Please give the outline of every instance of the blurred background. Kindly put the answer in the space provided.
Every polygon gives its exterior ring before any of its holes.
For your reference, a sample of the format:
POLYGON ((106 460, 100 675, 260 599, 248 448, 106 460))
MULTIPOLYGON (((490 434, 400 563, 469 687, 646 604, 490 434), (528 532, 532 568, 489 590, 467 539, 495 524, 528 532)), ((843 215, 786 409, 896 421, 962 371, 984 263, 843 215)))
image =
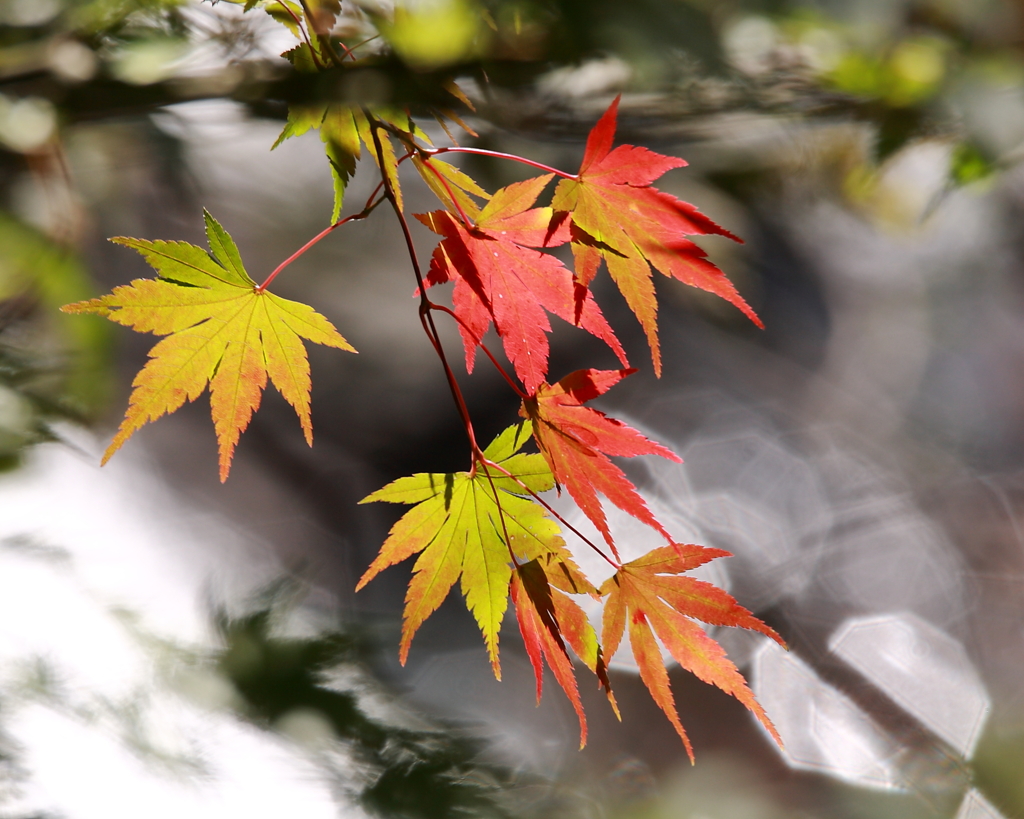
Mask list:
MULTIPOLYGON (((318 82, 278 56, 298 41, 259 4, 180 0, 0 0, 0 646, 0 817, 453 817, 458 816, 750 819, 850 817, 1024 818, 1024 171, 1024 4, 1011 0, 456 0, 313 2, 365 59, 318 82), (695 767, 623 655, 612 666, 624 722, 616 722, 597 691, 584 691, 592 738, 580 753, 573 712, 550 679, 540 706, 514 621, 502 630, 503 683, 493 681, 475 624, 455 596, 421 629, 404 669, 396 657, 407 565, 391 569, 356 596, 352 590, 401 510, 357 506, 357 500, 401 474, 465 468, 466 444, 439 367, 419 328, 400 232, 383 211, 335 232, 277 279, 275 292, 309 303, 331 319, 361 355, 311 348, 315 448, 307 449, 290 408, 271 390, 241 441, 229 482, 220 485, 206 397, 138 433, 106 468, 97 466, 153 339, 57 307, 150 274, 138 256, 105 240, 120 235, 202 242, 203 206, 228 228, 257 281, 329 222, 333 184, 315 132, 271 148, 291 102, 334 100, 409 106, 432 138, 447 139, 426 113, 453 75, 476 107, 458 112, 479 136, 465 141, 575 170, 589 129, 616 94, 622 94, 619 138, 689 160, 659 183, 746 240, 701 243, 766 322, 760 332, 727 303, 664 278, 658 282, 665 375, 653 378, 639 327, 603 274, 594 286, 639 372, 607 396, 603 407, 673 447, 686 462, 625 464, 673 535, 733 552, 710 576, 782 633, 790 652, 726 628, 716 631, 785 739, 780 751, 739 704, 674 668, 671 682, 698 758, 695 767)), ((518 403, 489 368, 462 379, 482 439, 515 421, 518 403)), ((554 334, 551 373, 616 365, 603 345, 563 324, 554 334)), ((462 166, 489 189, 517 180, 521 168, 472 156, 462 166)), ((658 545, 650 531, 615 520, 626 556, 658 545)), ((432 209, 430 195, 413 175, 402 179, 411 212, 432 209)), ((357 210, 375 183, 367 167, 349 185, 347 209, 357 210)), ((442 328, 457 360, 457 333, 442 328)), ((422 259, 433 242, 418 231, 422 259)))

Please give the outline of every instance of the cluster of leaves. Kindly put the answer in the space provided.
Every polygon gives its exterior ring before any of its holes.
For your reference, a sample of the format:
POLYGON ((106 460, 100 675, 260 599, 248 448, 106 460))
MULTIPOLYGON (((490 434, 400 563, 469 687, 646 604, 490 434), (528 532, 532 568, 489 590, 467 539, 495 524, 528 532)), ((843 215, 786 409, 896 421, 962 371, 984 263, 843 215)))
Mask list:
MULTIPOLYGON (((281 140, 318 127, 334 174, 336 199, 333 223, 258 284, 247 275, 234 242, 208 213, 205 225, 212 255, 188 243, 115 238, 143 255, 159 276, 116 288, 107 296, 66 306, 68 312, 98 314, 137 330, 163 335, 136 379, 125 419, 106 454, 108 459, 137 429, 210 389, 212 415, 220 445, 221 478, 226 480, 236 444, 258 406, 269 378, 294 408, 311 443, 309 370, 302 339, 353 351, 347 341, 312 308, 273 296, 266 288, 288 263, 343 224, 368 217, 381 203, 389 203, 406 236, 424 331, 438 354, 471 448, 468 472, 403 477, 364 499, 413 505, 396 524, 358 588, 389 566, 417 555, 406 599, 400 657, 405 662, 414 634, 459 581, 468 607, 481 629, 496 677, 500 676, 498 634, 511 598, 540 691, 545 661, 579 714, 582 746, 588 732, 570 651, 596 675, 617 712, 605 666, 626 631, 643 680, 693 755, 676 711, 658 640, 684 668, 738 698, 774 735, 774 728, 724 651, 694 621, 753 629, 781 642, 779 636, 723 591, 684 574, 726 552, 674 541, 612 457, 678 456, 624 424, 586 405, 631 373, 624 352, 589 288, 603 264, 646 333, 657 374, 661 368, 653 271, 720 295, 760 324, 753 311, 689 236, 714 235, 736 238, 690 205, 652 186, 654 180, 685 162, 631 144, 614 147, 618 99, 592 129, 578 173, 559 171, 523 157, 501 155, 545 172, 490 193, 438 155, 493 152, 459 146, 435 147, 404 111, 337 104, 292 108, 281 140), (481 349, 520 399, 520 420, 483 449, 478 442, 458 381, 447 360, 433 317, 440 312, 457 321, 470 373, 481 349), (580 369, 552 383, 548 373, 550 313, 604 340, 622 362, 622 370, 580 369), (602 535, 603 546, 583 538, 616 572, 598 588, 583 574, 561 536, 562 526, 578 533, 543 497, 563 487, 602 535), (442 208, 414 216, 440 237, 426 274, 420 268, 401 193, 398 167, 408 161, 438 197, 442 208), (667 545, 623 564, 602 506, 606 500, 661 533, 667 545), (360 212, 338 219, 347 183, 364 148, 377 163, 381 180, 360 212), (581 595, 605 601, 600 639, 576 600, 581 595), (513 371, 509 373, 482 340, 492 325, 513 371), (453 310, 431 301, 430 289, 453 282, 453 310), (575 264, 571 271, 549 249, 569 243, 575 264), (546 207, 536 201, 557 175, 559 181, 546 207), (521 451, 532 438, 538 452, 521 451)), ((353 51, 330 35, 332 5, 275 1, 264 5, 304 41, 287 55, 300 70, 315 71, 353 51)), ((452 104, 469 102, 451 83, 452 104)), ((462 121, 451 112, 436 111, 440 120, 462 121)))

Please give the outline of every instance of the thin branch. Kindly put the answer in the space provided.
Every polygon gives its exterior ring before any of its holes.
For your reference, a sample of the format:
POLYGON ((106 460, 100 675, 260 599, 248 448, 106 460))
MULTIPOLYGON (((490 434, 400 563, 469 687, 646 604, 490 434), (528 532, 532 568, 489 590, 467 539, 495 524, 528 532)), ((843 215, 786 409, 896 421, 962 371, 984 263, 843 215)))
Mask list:
POLYGON ((336 229, 346 223, 367 218, 385 198, 383 197, 374 202, 373 201, 383 185, 378 185, 369 198, 366 205, 360 212, 341 219, 329 226, 314 237, 276 267, 262 283, 256 287, 256 292, 263 292, 283 269, 300 257, 316 244, 336 229))
POLYGON ((452 310, 443 305, 438 304, 431 302, 431 309, 437 310, 446 313, 456 320, 470 335, 477 346, 484 351, 484 352, 506 381, 521 399, 525 400, 529 397, 514 381, 491 352, 460 317, 452 310))
POLYGON ((578 174, 570 174, 547 165, 513 154, 485 149, 456 146, 438 148, 422 149, 422 153, 432 156, 444 153, 464 153, 476 155, 487 156, 518 162, 569 180, 579 180, 578 174))
POLYGON ((431 303, 426 294, 426 288, 408 221, 399 205, 393 188, 385 170, 385 161, 379 131, 381 124, 368 110, 364 109, 364 114, 369 122, 375 150, 379 163, 386 197, 390 202, 402 229, 407 249, 419 289, 420 299, 419 312, 421 323, 442 364, 451 392, 471 446, 473 457, 470 475, 475 475, 477 457, 483 459, 482 451, 477 443, 468 409, 462 393, 444 352, 432 315, 431 303))
MULTIPOLYGON (((458 319, 453 312, 429 301, 424 280, 407 220, 399 206, 387 174, 382 170, 382 181, 386 194, 400 223, 416 279, 420 296, 420 317, 426 333, 440 359, 454 399, 472 449, 473 459, 469 477, 475 477, 478 462, 484 466, 497 503, 507 546, 514 565, 519 565, 511 546, 504 515, 501 509, 496 488, 487 468, 493 467, 520 485, 553 516, 616 569, 621 568, 621 564, 609 557, 605 552, 571 524, 520 479, 486 457, 477 442, 466 403, 444 352, 432 315, 433 309, 440 309, 458 319)), ((370 124, 375 150, 382 169, 384 164, 383 150, 378 131, 381 127, 390 130, 364 109, 364 113, 370 124)), ((510 379, 486 348, 479 344, 511 383, 510 379)), ((521 391, 512 384, 518 394, 522 395, 521 391)), ((529 163, 545 169, 537 163, 529 163)))

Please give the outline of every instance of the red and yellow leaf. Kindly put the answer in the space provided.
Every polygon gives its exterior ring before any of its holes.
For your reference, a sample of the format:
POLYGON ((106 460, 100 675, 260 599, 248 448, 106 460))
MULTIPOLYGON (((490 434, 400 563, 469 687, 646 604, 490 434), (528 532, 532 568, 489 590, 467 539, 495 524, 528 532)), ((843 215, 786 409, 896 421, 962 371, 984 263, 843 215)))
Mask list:
POLYGON ((754 714, 777 741, 781 742, 776 730, 735 666, 718 643, 708 636, 692 618, 716 625, 741 627, 757 631, 785 645, 779 635, 721 589, 682 574, 715 558, 729 556, 729 552, 693 545, 671 544, 625 565, 602 585, 600 593, 608 595, 603 615, 602 640, 609 657, 617 650, 627 623, 631 647, 643 680, 655 701, 666 714, 684 743, 692 762, 693 750, 676 710, 658 640, 681 666, 705 682, 715 685, 741 702, 754 714))
POLYGON ((685 236, 717 234, 741 241, 690 205, 651 186, 652 182, 671 169, 686 166, 685 161, 632 145, 622 145, 612 151, 618 107, 617 98, 591 131, 578 177, 559 181, 552 203, 554 210, 570 213, 572 245, 576 266, 576 281, 584 288, 590 284, 603 258, 615 283, 646 332, 656 372, 660 375, 661 363, 657 329, 657 305, 651 267, 672 278, 719 295, 740 309, 760 327, 760 320, 724 274, 706 258, 706 253, 685 236))
MULTIPOLYGON (((585 615, 567 596, 551 588, 542 570, 534 560, 519 567, 512 577, 511 594, 524 644, 533 667, 537 683, 537 699, 539 704, 542 692, 543 666, 545 660, 576 711, 580 724, 580 748, 586 745, 587 725, 573 666, 562 638, 562 628, 553 598, 557 595, 562 599, 563 610, 571 606, 578 612, 580 621, 590 627, 585 615)), ((596 634, 593 642, 596 648, 596 634)))
POLYGON ((137 280, 102 297, 65 306, 62 310, 69 313, 95 313, 136 330, 168 336, 153 347, 147 363, 135 378, 126 416, 104 456, 103 463, 141 426, 179 408, 186 400, 193 401, 210 385, 211 411, 219 444, 221 481, 226 480, 236 444, 260 403, 268 377, 296 411, 308 443, 312 444, 309 365, 302 339, 354 352, 352 347, 325 318, 307 306, 256 289, 256 284, 245 271, 234 242, 213 217, 205 213, 207 234, 214 259, 200 248, 186 243, 119 238, 114 241, 137 250, 159 273, 158 279, 137 280))
POLYGON ((557 481, 565 486, 579 507, 595 525, 609 544, 613 543, 598 493, 626 512, 654 528, 671 542, 671 537, 650 511, 645 502, 620 468, 610 461, 608 456, 633 456, 655 454, 680 463, 679 457, 661 445, 649 440, 632 428, 582 404, 604 393, 634 370, 599 371, 591 369, 574 372, 554 385, 541 384, 534 396, 524 401, 520 414, 533 420, 533 434, 557 481))
POLYGON ((477 347, 492 321, 517 374, 531 393, 546 379, 549 353, 548 333, 552 331, 545 310, 581 327, 607 343, 625 365, 625 353, 590 293, 582 294, 578 315, 572 275, 558 259, 537 249, 565 243, 569 235, 553 225, 551 208, 531 208, 538 195, 551 178, 547 175, 516 183, 496 192, 470 227, 446 210, 416 216, 429 228, 444 237, 434 253, 428 278, 429 286, 455 280, 453 301, 465 347, 467 370, 472 371, 477 347))
POLYGON ((491 199, 490 195, 470 177, 455 166, 437 159, 426 159, 413 155, 412 163, 433 193, 453 212, 460 211, 471 219, 476 219, 480 213, 480 208, 468 194, 485 199, 491 199))

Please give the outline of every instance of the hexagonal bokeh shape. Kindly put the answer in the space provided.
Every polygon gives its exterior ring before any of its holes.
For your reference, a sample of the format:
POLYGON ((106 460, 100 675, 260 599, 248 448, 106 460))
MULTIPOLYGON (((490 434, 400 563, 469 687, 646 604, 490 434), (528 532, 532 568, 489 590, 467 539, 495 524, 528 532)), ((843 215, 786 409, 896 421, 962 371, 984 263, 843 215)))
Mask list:
POLYGON ((783 739, 782 755, 793 768, 827 774, 862 787, 890 791, 903 789, 897 760, 901 749, 853 700, 821 679, 814 670, 797 656, 767 640, 754 656, 752 667, 752 689, 783 739))
POLYGON ((991 706, 988 692, 960 642, 914 614, 903 612, 847 619, 833 634, 829 641, 830 650, 864 677, 896 704, 966 759, 971 757, 991 706))

